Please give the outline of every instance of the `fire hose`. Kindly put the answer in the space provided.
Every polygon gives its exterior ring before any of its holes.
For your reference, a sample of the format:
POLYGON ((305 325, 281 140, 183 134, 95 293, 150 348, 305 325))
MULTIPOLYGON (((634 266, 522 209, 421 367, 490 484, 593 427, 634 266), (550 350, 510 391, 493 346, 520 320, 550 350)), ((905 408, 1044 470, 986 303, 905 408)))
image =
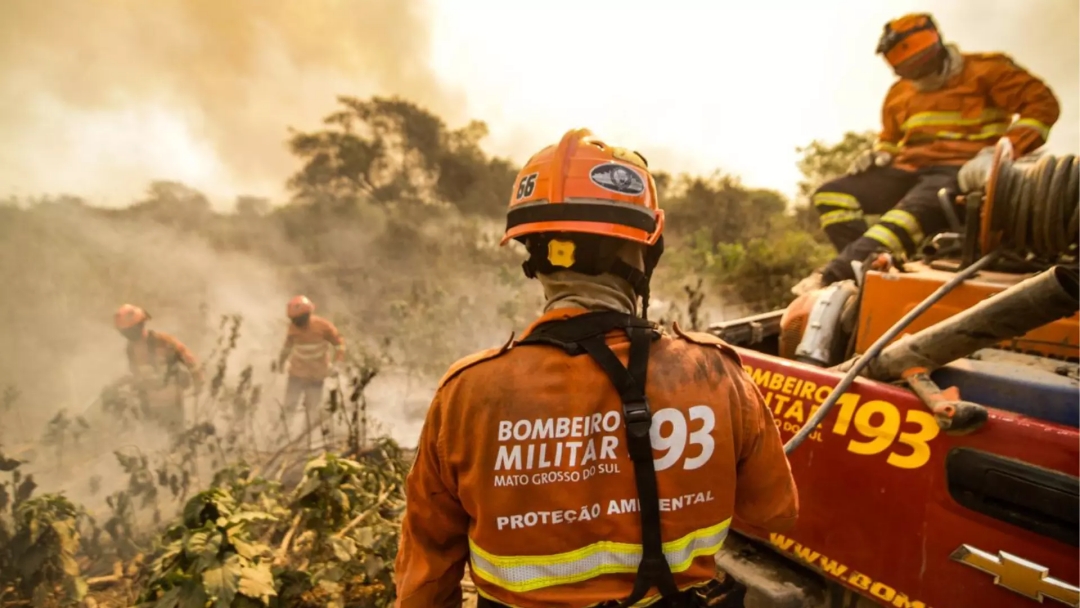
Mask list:
POLYGON ((1006 249, 1022 253, 1032 253, 1041 258, 1055 258, 1065 253, 1080 240, 1080 160, 1074 155, 1061 156, 1047 155, 1031 162, 1013 162, 1012 149, 1006 138, 996 146, 994 164, 988 180, 986 206, 981 220, 982 248, 986 252, 1002 244, 1006 249))
POLYGON ((1080 159, 1075 155, 1058 156, 1048 155, 1031 162, 1013 162, 1013 149, 1007 137, 996 143, 993 163, 986 186, 986 202, 981 212, 980 244, 983 251, 989 252, 976 262, 960 271, 891 327, 860 357, 843 366, 846 373, 821 406, 799 431, 785 445, 785 453, 789 454, 799 446, 828 414, 849 386, 880 355, 884 348, 917 318, 955 288, 982 269, 993 263, 1003 251, 1034 254, 1043 258, 1055 258, 1071 252, 1075 255, 1075 248, 1080 240, 1080 159))
POLYGON ((917 318, 955 288, 982 269, 996 260, 1000 252, 995 251, 988 254, 956 274, 897 322, 871 345, 863 355, 857 358, 823 403, 798 432, 784 445, 785 454, 791 454, 826 417, 839 399, 856 378, 881 352, 884 348, 917 318))

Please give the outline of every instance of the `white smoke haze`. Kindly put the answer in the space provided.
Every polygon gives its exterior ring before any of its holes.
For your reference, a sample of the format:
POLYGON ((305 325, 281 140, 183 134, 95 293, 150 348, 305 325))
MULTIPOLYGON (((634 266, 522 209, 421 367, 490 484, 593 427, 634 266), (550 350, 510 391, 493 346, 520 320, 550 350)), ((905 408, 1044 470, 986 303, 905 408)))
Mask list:
MULTIPOLYGON (((289 127, 314 129, 340 95, 397 94, 419 103, 454 125, 472 117, 492 120, 492 150, 520 160, 573 126, 589 126, 605 137, 624 138, 664 170, 707 171, 719 166, 749 176, 747 183, 788 191, 796 178, 794 147, 815 138, 837 139, 844 130, 876 129, 881 99, 892 77, 871 50, 884 20, 912 10, 933 10, 947 38, 969 51, 1005 51, 1048 82, 1062 101, 1062 117, 1049 140, 1052 151, 1075 153, 1080 145, 1080 4, 1069 0, 903 1, 880 3, 743 4, 717 3, 706 11, 696 0, 647 20, 644 9, 623 2, 557 3, 537 31, 555 32, 572 17, 578 30, 606 32, 639 22, 643 74, 663 74, 662 86, 643 86, 633 94, 613 88, 595 90, 587 105, 581 97, 552 98, 534 94, 535 76, 514 57, 529 52, 517 29, 530 7, 459 0, 155 0, 6 0, 0 3, 0 196, 67 192, 106 207, 123 207, 138 199, 152 179, 173 179, 208 193, 215 209, 226 210, 238 194, 255 194, 284 203, 283 183, 299 165, 285 147, 289 127), (458 58, 455 70, 435 73, 434 36, 455 14, 460 21, 454 44, 474 43, 482 50, 458 58), (709 36, 721 23, 724 36, 709 36)), ((241 338, 230 359, 228 384, 249 363, 265 392, 261 424, 269 437, 285 381, 269 371, 285 333, 284 303, 295 293, 305 293, 353 339, 349 350, 374 350, 376 338, 400 334, 395 353, 437 347, 421 322, 428 314, 451 329, 458 355, 504 343, 513 325, 494 307, 525 283, 516 305, 529 316, 539 302, 539 285, 476 275, 450 264, 420 268, 415 257, 386 246, 387 218, 373 209, 363 232, 341 228, 320 241, 338 259, 355 260, 355 266, 328 277, 322 270, 285 269, 256 254, 222 253, 207 235, 197 236, 149 221, 123 220, 61 208, 11 221, 0 206, 0 387, 15 386, 22 392, 12 412, 0 412, 0 441, 6 449, 38 454, 41 485, 79 490, 92 474, 120 485, 111 451, 121 445, 149 451, 163 446, 164 436, 149 427, 121 440, 96 426, 84 452, 67 454, 60 464, 37 443, 46 422, 62 409, 75 416, 90 409, 102 386, 126 372, 123 338, 112 328, 112 312, 125 301, 145 307, 154 316, 149 327, 175 335, 203 359, 214 349, 221 315, 242 315, 241 338), (443 302, 457 302, 465 319, 454 325, 423 307, 405 295, 439 275, 443 302), (387 297, 400 298, 400 316, 387 316, 387 297)), ((385 367, 367 391, 371 414, 403 444, 413 445, 438 374, 406 373, 398 364, 385 367)), ((596 84, 593 65, 571 58, 559 64, 562 78, 596 84)), ((277 234, 259 234, 280 261, 302 259, 277 234)), ((714 319, 734 316, 710 302, 705 312, 714 319)), ((593 39, 609 53, 606 33, 593 39)))
POLYGON ((1062 103, 1061 118, 1052 132, 1047 149, 1059 155, 1080 150, 1080 3, 1070 0, 890 0, 886 2, 759 0, 753 2, 670 0, 662 4, 613 0, 550 0, 537 12, 529 4, 480 0, 449 0, 434 3, 432 62, 443 81, 461 85, 466 94, 467 114, 490 121, 490 151, 522 160, 572 126, 585 126, 609 140, 643 151, 652 165, 668 171, 706 174, 717 168, 739 175, 749 186, 775 189, 793 198, 799 178, 796 148, 813 140, 838 141, 844 132, 879 129, 882 100, 895 77, 875 50, 884 22, 909 12, 928 11, 936 17, 946 40, 969 52, 1004 52, 1050 84, 1062 103), (542 50, 543 62, 558 70, 534 70, 530 62, 542 52, 521 41, 521 22, 535 32, 560 32, 570 24, 579 35, 571 45, 550 45, 542 50))
MULTIPOLYGON (((285 146, 289 126, 312 127, 334 106, 336 95, 390 91, 429 105, 450 119, 459 103, 438 84, 424 63, 427 41, 423 4, 414 1, 378 0, 359 2, 166 0, 154 3, 11 0, 0 7, 0 194, 31 195, 69 191, 95 203, 123 207, 141 195, 150 179, 172 179, 213 191, 212 204, 223 209, 234 194, 280 193, 285 179, 298 165, 285 146)), ((19 388, 18 423, 0 427, 0 442, 35 442, 44 423, 62 408, 75 415, 87 408, 102 386, 125 372, 124 341, 111 326, 111 313, 124 301, 144 306, 153 316, 150 327, 176 335, 202 358, 213 349, 220 315, 243 315, 242 336, 230 362, 233 377, 247 361, 255 367, 255 383, 266 383, 269 363, 277 353, 285 332, 284 302, 302 287, 258 257, 217 252, 204 240, 148 222, 120 224, 81 213, 74 217, 59 212, 53 217, 37 217, 33 226, 0 226, 0 278, 8 289, 1 326, 8 343, 0 353, 0 384, 19 388)), ((344 300, 328 290, 321 308, 341 314, 344 300)), ((344 234, 340 244, 362 254, 357 234, 344 234)))
POLYGON ((0 195, 70 192, 113 207, 127 204, 149 179, 174 179, 207 192, 219 207, 240 193, 282 198, 284 177, 295 167, 284 147, 288 126, 310 130, 334 105, 335 95, 400 94, 427 107, 454 125, 472 117, 490 121, 490 151, 521 160, 572 126, 586 125, 608 138, 629 141, 661 169, 702 173, 718 167, 741 174, 749 185, 794 193, 796 148, 815 138, 836 139, 846 130, 878 129, 881 100, 894 77, 873 49, 884 21, 910 11, 932 11, 949 40, 972 52, 1003 51, 1048 82, 1062 101, 1062 116, 1049 141, 1050 151, 1069 154, 1080 148, 1080 7, 1069 0, 896 0, 882 4, 828 0, 796 6, 784 0, 737 4, 674 0, 662 8, 610 0, 553 0, 541 15, 524 5, 473 0, 283 0, 279 2, 190 0, 83 2, 76 0, 6 0, 0 12, 0 195), (617 32, 636 42, 628 55, 652 83, 627 96, 620 87, 597 87, 594 66, 580 57, 610 51, 604 35, 545 51, 565 90, 590 90, 589 96, 536 95, 536 71, 521 67, 529 52, 517 33, 524 19, 539 31, 556 31, 570 21, 578 31, 617 32))
MULTIPOLYGON (((521 276, 508 282, 490 274, 491 262, 453 259, 416 249, 438 243, 438 232, 454 235, 440 239, 484 243, 471 219, 435 216, 411 237, 398 238, 383 209, 368 207, 365 221, 335 228, 319 240, 334 262, 320 267, 294 264, 304 258, 279 232, 271 218, 209 217, 198 231, 169 226, 134 210, 106 211, 63 200, 26 207, 0 206, 0 284, 5 285, 0 318, 0 390, 11 385, 21 393, 12 410, 0 411, 0 443, 5 454, 30 461, 26 467, 44 488, 62 490, 92 508, 127 483, 112 455, 114 450, 152 455, 169 452, 170 439, 151 421, 125 431, 114 415, 104 412, 99 397, 103 388, 128 373, 124 339, 112 326, 113 311, 122 303, 142 305, 152 316, 147 327, 176 336, 200 358, 208 384, 216 372, 221 339, 227 338, 233 314, 242 318, 238 340, 227 361, 226 386, 236 386, 244 367, 252 366, 252 382, 263 394, 255 415, 253 448, 273 451, 283 443, 279 425, 286 375, 270 371, 288 328, 284 304, 294 293, 306 293, 315 300, 318 313, 336 321, 357 364, 380 352, 390 356, 366 392, 371 431, 382 429, 404 446, 413 446, 437 380, 450 360, 506 340, 514 324, 498 307, 517 301, 530 318, 540 303, 539 285, 520 291, 521 276), (43 442, 49 420, 62 411, 71 419, 81 415, 90 426, 76 446, 67 439, 62 448, 43 442), (257 255, 213 246, 217 240, 241 244, 245 231, 258 242, 257 255), (88 479, 100 476, 98 493, 89 496, 88 479)), ((187 424, 209 420, 222 432, 229 428, 230 405, 224 399, 211 409, 204 394, 197 410, 189 399, 187 424)), ((304 416, 300 411, 291 416, 289 438, 295 438, 304 416)))
POLYGON ((147 221, 116 221, 84 211, 59 209, 36 213, 6 224, 23 232, 3 231, 0 277, 19 295, 3 298, 10 307, 2 320, 3 333, 15 342, 0 351, 0 381, 16 385, 29 398, 40 400, 33 408, 23 408, 23 422, 36 427, 62 406, 75 415, 85 410, 103 385, 127 372, 124 338, 112 327, 112 314, 121 303, 136 303, 152 314, 148 327, 177 336, 203 359, 213 347, 220 315, 243 314, 243 338, 236 351, 238 358, 266 357, 282 328, 282 305, 289 293, 267 263, 249 256, 213 251, 205 240, 147 221))
POLYGON ((428 45, 423 4, 416 0, 284 0, 278 3, 255 0, 164 0, 156 1, 8 0, 0 4, 0 168, 0 195, 66 191, 114 205, 126 205, 150 179, 175 179, 227 200, 238 194, 280 194, 283 180, 295 167, 284 146, 289 125, 310 129, 334 106, 335 95, 390 91, 429 106, 448 119, 457 119, 459 102, 436 82, 425 63, 428 45))

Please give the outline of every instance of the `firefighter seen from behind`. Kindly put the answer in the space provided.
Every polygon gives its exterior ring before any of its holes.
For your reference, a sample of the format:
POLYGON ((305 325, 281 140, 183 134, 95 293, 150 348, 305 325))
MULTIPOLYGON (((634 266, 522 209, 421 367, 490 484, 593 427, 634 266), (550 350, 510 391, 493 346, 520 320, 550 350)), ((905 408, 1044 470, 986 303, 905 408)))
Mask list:
POLYGON ((608 145, 581 128, 535 154, 517 176, 512 192, 503 244, 516 239, 528 253, 524 274, 539 281, 546 297, 545 312, 515 341, 465 358, 453 365, 440 382, 426 418, 406 486, 407 504, 396 567, 398 608, 461 607, 461 580, 467 563, 484 607, 628 605, 658 599, 654 606, 697 606, 718 593, 714 561, 734 518, 764 530, 783 531, 795 524, 798 508, 796 488, 771 414, 731 346, 706 334, 665 331, 647 319, 650 278, 663 250, 664 213, 657 204, 655 183, 641 154, 608 145))

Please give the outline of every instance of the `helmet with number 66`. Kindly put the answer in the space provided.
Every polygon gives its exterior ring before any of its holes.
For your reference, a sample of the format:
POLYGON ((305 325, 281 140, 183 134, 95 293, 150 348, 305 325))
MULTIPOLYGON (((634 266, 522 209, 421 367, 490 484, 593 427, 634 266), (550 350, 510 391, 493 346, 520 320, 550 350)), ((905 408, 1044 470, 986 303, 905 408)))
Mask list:
POLYGON ((533 155, 518 174, 511 193, 502 245, 513 239, 523 243, 531 256, 522 267, 529 278, 566 269, 589 275, 609 273, 626 280, 642 300, 642 315, 647 315, 650 279, 663 251, 664 214, 658 203, 655 184, 646 160, 640 153, 610 145, 592 135, 587 128, 568 130, 557 144, 548 146, 533 155), (632 255, 625 255, 627 241, 643 248, 632 255), (638 262, 628 263, 625 257, 638 262))
POLYGON ((657 243, 662 236, 664 215, 658 204, 655 183, 644 157, 639 153, 610 145, 592 136, 589 129, 568 130, 557 145, 549 145, 533 155, 518 174, 511 194, 503 243, 532 234, 554 232, 573 232, 615 237, 649 245, 657 243))

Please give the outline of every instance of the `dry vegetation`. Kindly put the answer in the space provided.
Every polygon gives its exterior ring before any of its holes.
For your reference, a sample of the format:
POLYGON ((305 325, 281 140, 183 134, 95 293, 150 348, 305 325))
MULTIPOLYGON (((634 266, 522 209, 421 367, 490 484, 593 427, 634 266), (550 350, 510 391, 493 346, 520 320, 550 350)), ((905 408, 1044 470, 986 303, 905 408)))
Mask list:
MULTIPOLYGON (((63 493, 39 493, 34 473, 23 473, 29 462, 0 454, 0 606, 151 606, 155 607, 250 606, 389 606, 393 599, 392 562, 397 549, 398 517, 404 504, 403 485, 409 458, 392 439, 376 435, 379 427, 367 421, 365 388, 379 371, 377 367, 352 367, 328 394, 321 421, 290 439, 287 429, 255 431, 255 413, 262 402, 261 387, 250 384, 250 367, 239 372, 236 383, 210 382, 205 394, 189 394, 185 403, 191 423, 160 449, 119 448, 111 452, 120 487, 102 497, 102 479, 91 476, 82 491, 100 499, 97 509, 76 504, 63 493)), ((56 461, 92 452, 94 447, 77 440, 101 424, 116 439, 134 438, 153 425, 133 394, 106 387, 100 415, 93 424, 82 417, 55 416, 41 444, 54 448, 56 461)), ((239 318, 227 321, 219 377, 228 376, 228 350, 238 341, 239 318)))
MULTIPOLYGON (((0 206, 0 278, 5 286, 0 324, 0 503, 0 606, 387 606, 393 598, 392 567, 407 459, 393 438, 410 445, 438 377, 455 358, 500 342, 539 313, 540 289, 521 276, 517 249, 497 247, 505 201, 516 170, 507 160, 491 157, 479 147, 487 128, 477 121, 455 131, 425 110, 401 99, 344 99, 320 132, 293 133, 289 144, 301 167, 288 181, 294 197, 285 205, 243 196, 228 213, 216 212, 204 195, 179 183, 154 182, 142 199, 123 209, 99 209, 72 195, 10 200, 0 206), (176 335, 198 354, 209 379, 201 394, 187 394, 184 432, 167 436, 122 382, 126 370, 122 339, 110 326, 111 313, 121 302, 137 302, 152 313, 151 327, 176 335), (284 302, 295 293, 307 293, 344 333, 349 345, 349 373, 330 382, 321 423, 298 434, 296 416, 282 410, 283 375, 271 365, 285 333, 284 302)), ((670 218, 667 250, 656 279, 655 315, 699 328, 719 315, 766 310, 785 302, 788 288, 828 255, 805 208, 791 213, 779 193, 744 187, 734 176, 659 175, 657 182, 670 218)), ((816 144, 806 151, 807 188, 828 175, 867 140, 854 134, 835 148, 816 144)))

